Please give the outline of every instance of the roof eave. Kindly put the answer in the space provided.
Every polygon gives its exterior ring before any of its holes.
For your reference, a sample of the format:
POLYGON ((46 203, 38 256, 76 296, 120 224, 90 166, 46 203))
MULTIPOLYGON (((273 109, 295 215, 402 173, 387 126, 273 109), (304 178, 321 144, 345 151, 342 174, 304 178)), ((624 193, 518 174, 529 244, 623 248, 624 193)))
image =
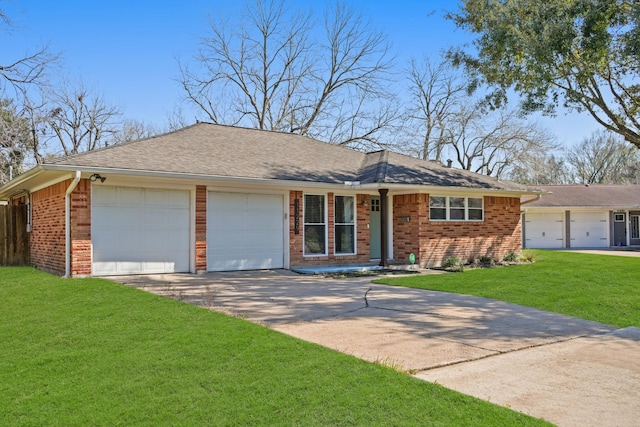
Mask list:
POLYGON ((384 188, 391 190, 396 194, 404 193, 408 194, 417 192, 422 193, 470 194, 485 194, 489 193, 511 197, 516 197, 536 195, 546 193, 539 190, 523 190, 491 188, 476 188, 456 186, 440 186, 425 184, 410 184, 388 183, 366 183, 358 187, 364 190, 376 190, 384 188))
MULTIPOLYGON (((180 179, 184 181, 209 182, 224 183, 230 185, 256 185, 276 187, 319 188, 332 188, 338 191, 359 191, 363 193, 376 193, 379 189, 386 188, 396 194, 407 193, 485 194, 489 193, 502 196, 517 197, 540 194, 545 191, 535 190, 516 190, 492 188, 474 188, 455 186, 440 186, 420 184, 380 183, 366 183, 362 184, 356 181, 331 182, 291 180, 254 177, 239 177, 159 171, 126 169, 109 167, 79 166, 59 164, 44 164, 35 167, 4 186, 0 188, 0 199, 3 200, 24 190, 34 191, 35 186, 29 184, 33 179, 46 172, 60 172, 50 177, 46 182, 51 184, 68 178, 66 174, 78 171, 85 174, 93 174, 97 173, 106 177, 110 174, 115 174, 119 176, 173 179, 180 179)), ((44 184, 39 184, 37 188, 42 188, 44 184)))

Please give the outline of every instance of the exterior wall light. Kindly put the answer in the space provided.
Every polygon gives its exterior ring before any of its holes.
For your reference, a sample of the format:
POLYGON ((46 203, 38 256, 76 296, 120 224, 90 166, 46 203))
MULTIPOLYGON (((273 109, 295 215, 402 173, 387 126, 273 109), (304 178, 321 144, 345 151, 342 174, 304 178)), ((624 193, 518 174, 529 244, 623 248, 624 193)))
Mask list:
POLYGON ((90 179, 91 182, 95 182, 96 180, 100 180, 101 184, 102 182, 103 184, 106 179, 106 177, 103 177, 99 174, 95 173, 91 175, 89 179, 90 179))

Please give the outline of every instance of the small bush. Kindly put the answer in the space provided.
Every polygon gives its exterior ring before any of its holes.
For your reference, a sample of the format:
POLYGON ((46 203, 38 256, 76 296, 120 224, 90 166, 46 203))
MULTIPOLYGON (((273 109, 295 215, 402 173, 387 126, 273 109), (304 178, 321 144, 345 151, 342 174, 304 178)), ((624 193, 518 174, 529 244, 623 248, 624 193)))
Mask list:
POLYGON ((446 270, 453 271, 460 271, 460 272, 464 271, 464 263, 460 258, 456 256, 446 258, 442 263, 442 267, 446 270))
POLYGON ((503 260, 507 262, 516 262, 520 259, 520 255, 518 253, 514 252, 509 252, 504 256, 503 260))
POLYGON ((532 251, 526 250, 525 249, 522 253, 521 259, 527 262, 534 262, 535 260, 535 255, 532 251))
POLYGON ((478 260, 481 265, 485 266, 489 266, 494 264, 494 260, 492 257, 488 256, 480 256, 478 260))

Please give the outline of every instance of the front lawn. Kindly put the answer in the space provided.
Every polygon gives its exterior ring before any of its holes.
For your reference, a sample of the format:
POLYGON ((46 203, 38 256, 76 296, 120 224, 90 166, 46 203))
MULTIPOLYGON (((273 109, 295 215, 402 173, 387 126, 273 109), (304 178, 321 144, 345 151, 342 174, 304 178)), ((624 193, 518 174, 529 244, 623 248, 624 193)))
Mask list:
POLYGON ((640 258, 565 252, 561 251, 532 251, 536 257, 533 264, 470 270, 442 275, 426 275, 398 278, 385 278, 376 282, 393 285, 466 294, 496 299, 599 322, 620 327, 635 326, 640 327, 640 258))
POLYGON ((30 268, 0 268, 0 422, 3 426, 196 425, 334 426, 347 425, 423 425, 438 426, 483 425, 543 425, 541 421, 347 355, 296 339, 248 322, 100 279, 61 279, 30 268))

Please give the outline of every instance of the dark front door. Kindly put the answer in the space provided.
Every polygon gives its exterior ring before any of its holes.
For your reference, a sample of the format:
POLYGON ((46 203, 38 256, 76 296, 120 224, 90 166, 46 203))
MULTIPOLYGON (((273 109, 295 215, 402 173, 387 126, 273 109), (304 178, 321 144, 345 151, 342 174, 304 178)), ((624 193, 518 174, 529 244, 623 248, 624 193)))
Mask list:
POLYGON ((627 242, 626 235, 626 213, 622 212, 613 212, 614 235, 613 246, 626 246, 627 242))

